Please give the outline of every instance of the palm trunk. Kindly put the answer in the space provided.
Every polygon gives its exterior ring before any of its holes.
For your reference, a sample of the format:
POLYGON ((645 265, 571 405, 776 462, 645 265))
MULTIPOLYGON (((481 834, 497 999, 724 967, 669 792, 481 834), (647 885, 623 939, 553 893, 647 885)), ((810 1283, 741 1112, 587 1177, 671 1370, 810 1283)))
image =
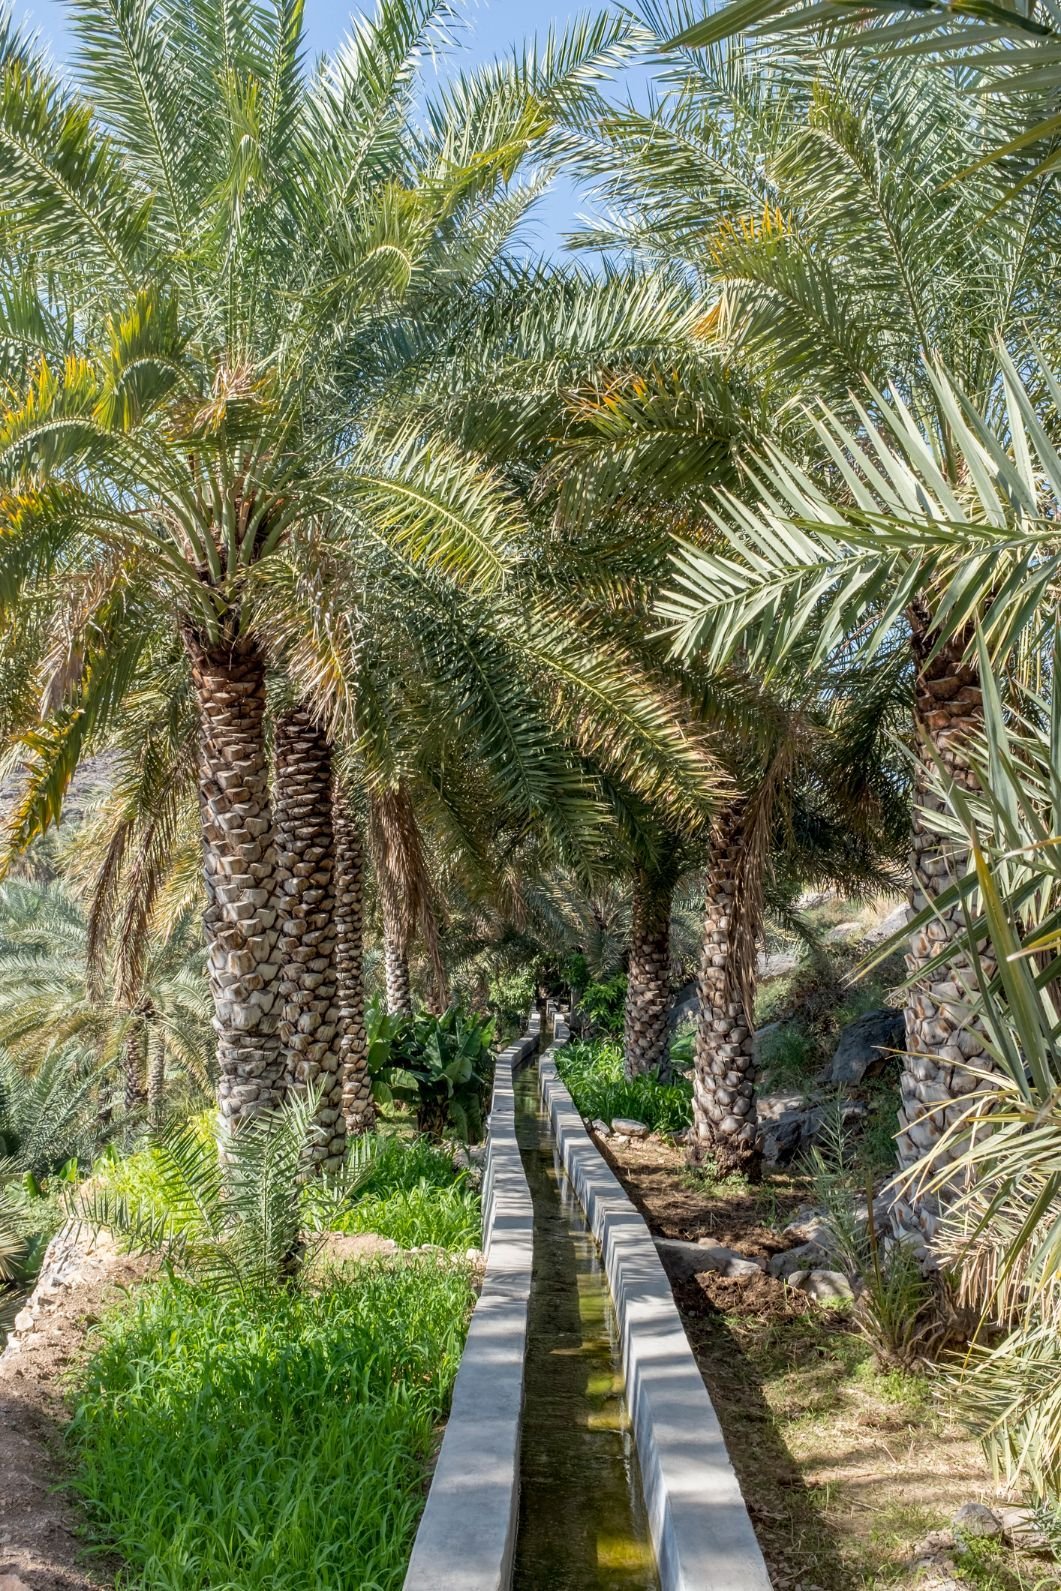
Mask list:
POLYGON ((339 1047, 343 1110, 348 1133, 354 1135, 373 1129, 376 1121, 367 1062, 363 961, 363 903, 364 859, 361 833, 355 815, 337 780, 333 781, 333 818, 336 864, 336 963, 339 1023, 339 1047))
POLYGON ((166 1052, 164 1039, 156 1026, 152 1025, 148 1028, 147 1102, 149 1119, 154 1128, 161 1124, 165 1099, 165 1070, 166 1052))
POLYGON ((127 1112, 132 1112, 140 1108, 145 1100, 144 1076, 143 1071, 144 1031, 139 1018, 135 1018, 122 1043, 122 1069, 124 1085, 124 1105, 127 1112))
POLYGON ((245 641, 226 648, 205 649, 193 638, 187 640, 200 719, 199 795, 204 849, 204 877, 207 901, 204 920, 218 1047, 220 1113, 227 1126, 279 1104, 284 1095, 284 1067, 278 1032, 280 1008, 277 947, 276 862, 264 732, 265 664, 255 645, 245 641))
POLYGON ((391 1015, 412 1015, 412 996, 407 944, 399 924, 394 921, 394 914, 384 906, 384 966, 387 1010, 391 1015))
POLYGON ((762 1134, 758 1124, 755 1093, 756 1073, 753 1026, 754 958, 758 926, 742 888, 741 869, 744 836, 740 817, 735 813, 718 837, 709 868, 706 887, 704 935, 699 974, 699 1007, 695 1045, 693 1161, 712 1158, 720 1176, 738 1172, 755 1180, 761 1172, 762 1134))
MULTIPOLYGON (((961 1010, 967 990, 976 988, 974 968, 966 954, 956 953, 946 966, 923 978, 917 975, 965 927, 961 907, 955 905, 912 935, 906 965, 913 981, 906 1009, 906 1047, 901 1082, 899 1161, 906 1170, 937 1149, 939 1139, 968 1107, 968 1095, 984 1084, 969 1068, 989 1071, 991 1064, 982 1035, 961 1010)), ((915 629, 915 650, 920 666, 916 699, 917 728, 928 737, 948 774, 966 790, 975 784, 961 750, 982 723, 982 695, 976 670, 962 660, 960 648, 947 648, 929 662, 927 637, 915 629)), ((915 811, 911 856, 910 905, 917 913, 965 873, 968 857, 961 847, 943 844, 929 831, 915 811)), ((892 1221, 898 1231, 927 1244, 931 1239, 940 1213, 940 1195, 923 1193, 912 1183, 893 1208, 892 1221)), ((927 805, 930 766, 926 755, 921 762, 918 781, 918 805, 927 805)), ((936 1154, 932 1169, 946 1166, 936 1154)))
POLYGON ((318 1097, 311 1157, 325 1172, 339 1169, 345 1153, 346 1129, 342 1096, 337 973, 331 754, 327 738, 306 710, 297 708, 280 715, 275 730, 275 808, 280 910, 279 954, 282 1007, 280 1026, 288 1087, 301 1092, 315 1090, 318 1097))
POLYGON ((670 985, 670 926, 673 885, 672 878, 639 866, 634 872, 627 989, 624 1025, 624 1048, 625 1070, 628 1078, 653 1070, 664 1062, 667 1054, 668 1018, 671 1000, 670 985))

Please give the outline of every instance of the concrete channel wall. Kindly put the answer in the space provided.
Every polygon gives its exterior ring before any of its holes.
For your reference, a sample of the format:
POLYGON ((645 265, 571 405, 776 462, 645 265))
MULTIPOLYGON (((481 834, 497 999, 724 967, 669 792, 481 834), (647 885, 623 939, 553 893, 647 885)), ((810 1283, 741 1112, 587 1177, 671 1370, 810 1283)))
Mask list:
POLYGON ((483 1198, 485 1271, 482 1292, 474 1310, 455 1385, 449 1419, 404 1585, 404 1591, 508 1591, 517 1524, 524 1370, 533 1257, 533 1218, 531 1200, 515 1132, 514 1074, 538 1047, 539 1019, 535 1013, 523 1038, 497 1056, 489 1123, 489 1138, 483 1198))
MULTIPOLYGON (((592 1141, 555 1067, 556 1043, 539 1060, 540 1089, 561 1161, 601 1250, 619 1326, 626 1389, 663 1591, 770 1591, 771 1582, 726 1449, 721 1429, 684 1331, 671 1290, 648 1227, 592 1141)), ((567 1032, 558 1024, 559 1041, 567 1032)))

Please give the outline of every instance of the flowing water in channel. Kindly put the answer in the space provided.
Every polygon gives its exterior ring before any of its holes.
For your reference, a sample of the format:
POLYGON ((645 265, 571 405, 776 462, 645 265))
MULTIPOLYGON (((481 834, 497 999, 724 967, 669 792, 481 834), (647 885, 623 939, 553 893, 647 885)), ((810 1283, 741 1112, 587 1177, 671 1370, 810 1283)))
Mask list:
POLYGON ((517 1135, 534 1208, 534 1256, 521 1454, 520 1512, 513 1583, 514 1591, 660 1591, 626 1405, 615 1317, 598 1250, 567 1179, 556 1160, 550 1127, 539 1103, 537 1068, 531 1065, 516 1078, 517 1135))

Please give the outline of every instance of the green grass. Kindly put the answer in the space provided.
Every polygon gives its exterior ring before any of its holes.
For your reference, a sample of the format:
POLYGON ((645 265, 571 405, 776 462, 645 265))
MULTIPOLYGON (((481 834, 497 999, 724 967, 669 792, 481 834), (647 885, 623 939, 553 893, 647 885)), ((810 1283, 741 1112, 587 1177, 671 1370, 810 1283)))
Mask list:
POLYGON ((763 1035, 760 1045, 761 1077, 760 1085, 763 1091, 802 1091, 810 1088, 815 1074, 821 1067, 820 1049, 812 1034, 799 1022, 792 1022, 763 1035))
POLYGON ((460 1251, 479 1246, 481 1241, 481 1216, 478 1196, 464 1184, 440 1188, 426 1184, 381 1195, 368 1194, 336 1223, 336 1229, 345 1233, 372 1232, 395 1241, 404 1249, 431 1244, 450 1250, 460 1251))
POLYGON ((619 1044, 603 1041, 586 1041, 568 1046, 557 1055, 557 1069, 583 1118, 610 1121, 618 1116, 642 1121, 654 1131, 676 1132, 690 1124, 692 1117, 692 1085, 683 1078, 670 1084, 662 1084, 653 1076, 641 1076, 631 1081, 624 1078, 622 1048, 619 1044))
POLYGON ((82 1376, 70 1435, 75 1461, 74 1485, 84 1500, 99 1548, 119 1553, 128 1567, 120 1583, 147 1591, 294 1591, 313 1586, 320 1591, 398 1591, 420 1513, 436 1426, 446 1411, 473 1299, 466 1271, 425 1261, 368 1269, 319 1293, 277 1291, 249 1300, 169 1281, 142 1289, 133 1303, 104 1319, 82 1376))

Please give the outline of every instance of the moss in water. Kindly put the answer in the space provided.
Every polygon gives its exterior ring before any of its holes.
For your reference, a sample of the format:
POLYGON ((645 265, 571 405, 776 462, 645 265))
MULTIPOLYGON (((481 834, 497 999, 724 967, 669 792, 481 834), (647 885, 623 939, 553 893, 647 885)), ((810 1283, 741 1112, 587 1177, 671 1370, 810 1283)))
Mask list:
POLYGON ((529 1068, 517 1081, 517 1133, 534 1205, 535 1247, 521 1455, 521 1499, 513 1584, 516 1591, 658 1591, 659 1586, 627 1410, 612 1306, 597 1250, 565 1177, 555 1164, 551 1132, 539 1106, 536 1068, 529 1068))

